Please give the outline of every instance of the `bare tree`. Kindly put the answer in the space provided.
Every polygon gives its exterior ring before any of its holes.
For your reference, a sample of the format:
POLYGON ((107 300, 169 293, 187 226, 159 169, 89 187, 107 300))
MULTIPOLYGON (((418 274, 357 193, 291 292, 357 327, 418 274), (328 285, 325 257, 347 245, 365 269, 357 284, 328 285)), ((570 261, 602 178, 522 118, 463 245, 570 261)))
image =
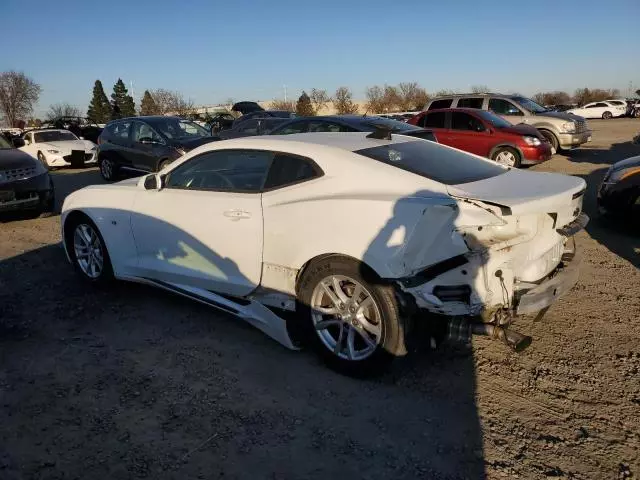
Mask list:
POLYGON ((620 93, 618 89, 592 89, 584 88, 582 89, 577 89, 574 94, 573 98, 575 103, 582 105, 592 102, 600 101, 613 98, 618 97, 620 93))
POLYGON ((385 109, 385 105, 384 90, 382 87, 375 85, 375 86, 366 88, 366 95, 367 101, 366 108, 368 113, 384 113, 385 109))
POLYGON ((402 101, 401 97, 397 88, 393 86, 385 85, 384 88, 383 99, 384 107, 384 111, 397 111, 403 107, 401 107, 402 101))
POLYGON ((436 97, 440 96, 444 96, 453 95, 457 93, 455 90, 447 89, 444 89, 437 91, 435 95, 436 97))
POLYGON ((14 126, 19 120, 23 120, 28 118, 33 109, 33 105, 37 103, 41 90, 40 86, 22 72, 9 71, 0 73, 0 113, 9 126, 14 126))
POLYGON ((479 93, 487 93, 491 92, 490 88, 488 86, 484 85, 475 85, 471 87, 471 92, 474 93, 478 94, 479 93))
POLYGON ((334 95, 332 102, 337 114, 351 114, 358 113, 358 106, 353 102, 352 98, 352 94, 349 88, 342 86, 337 89, 334 95))
POLYGON ((54 120, 60 117, 68 116, 75 117, 82 117, 82 111, 77 107, 73 106, 68 103, 58 103, 50 106, 45 118, 50 121, 54 120))
POLYGON ((288 100, 282 100, 278 99, 270 102, 269 108, 273 110, 279 110, 288 111, 292 112, 296 110, 296 106, 295 102, 288 100))
POLYGON ((174 114, 180 116, 185 116, 193 113, 194 105, 190 99, 185 99, 179 92, 171 91, 164 89, 151 90, 150 93, 160 114, 174 114))
POLYGON ((416 92, 413 103, 410 108, 410 110, 416 110, 418 111, 423 109, 428 101, 429 101, 430 97, 426 90, 420 87, 416 92))
POLYGON ((321 110, 331 101, 331 99, 325 90, 321 89, 312 88, 312 89, 309 95, 315 114, 318 115, 321 110))
POLYGON ((565 92, 561 91, 554 91, 552 92, 543 92, 535 94, 532 98, 537 103, 541 105, 557 105, 568 104, 571 102, 571 98, 569 94, 565 92))

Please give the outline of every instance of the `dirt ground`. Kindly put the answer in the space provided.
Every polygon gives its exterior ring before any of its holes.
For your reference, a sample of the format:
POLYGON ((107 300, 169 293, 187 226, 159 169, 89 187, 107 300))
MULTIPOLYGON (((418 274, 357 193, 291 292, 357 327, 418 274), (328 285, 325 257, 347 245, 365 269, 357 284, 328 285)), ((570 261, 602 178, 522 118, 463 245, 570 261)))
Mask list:
MULTIPOLYGON (((516 329, 533 336, 533 345, 522 354, 511 353, 499 343, 483 338, 474 339, 472 350, 459 345, 410 355, 380 379, 360 381, 340 376, 323 367, 310 352, 289 352, 242 321, 169 294, 138 285, 119 284, 108 291, 93 290, 77 280, 60 247, 59 220, 57 217, 0 223, 0 479, 168 478, 285 479, 315 478, 422 479, 532 478, 617 479, 640 477, 640 233, 628 225, 619 227, 594 218, 577 240, 585 256, 579 284, 538 322, 523 318, 516 329)), ((589 187, 584 210, 595 218, 595 189, 609 164, 640 152, 629 140, 640 130, 640 120, 591 121, 594 141, 584 149, 557 156, 534 170, 561 172, 585 177, 589 187)), ((62 171, 54 174, 59 200, 68 192, 101 180, 95 169, 62 171)))

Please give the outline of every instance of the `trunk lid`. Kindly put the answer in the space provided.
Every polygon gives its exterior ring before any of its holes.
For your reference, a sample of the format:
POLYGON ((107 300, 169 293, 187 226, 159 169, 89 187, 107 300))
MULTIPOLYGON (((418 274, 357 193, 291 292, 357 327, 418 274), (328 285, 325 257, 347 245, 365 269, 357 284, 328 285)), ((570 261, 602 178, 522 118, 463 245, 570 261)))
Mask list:
POLYGON ((470 183, 446 186, 448 193, 454 197, 480 201, 486 203, 508 208, 508 214, 520 215, 531 213, 564 213, 568 219, 565 224, 574 219, 581 210, 582 197, 586 188, 586 183, 583 179, 572 176, 560 174, 539 172, 527 172, 511 168, 509 171, 501 175, 470 183))

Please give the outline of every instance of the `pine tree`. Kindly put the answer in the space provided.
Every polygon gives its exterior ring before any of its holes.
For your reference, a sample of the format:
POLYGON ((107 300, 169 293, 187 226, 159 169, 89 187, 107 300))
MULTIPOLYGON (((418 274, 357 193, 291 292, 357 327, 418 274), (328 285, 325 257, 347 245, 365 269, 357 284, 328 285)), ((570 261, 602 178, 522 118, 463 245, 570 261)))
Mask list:
POLYGON ((148 90, 145 90, 143 97, 140 104, 140 115, 155 115, 159 114, 158 107, 155 102, 154 99, 148 90))
POLYGON ((297 102, 296 107, 296 114, 299 116, 311 116, 315 115, 315 111, 312 104, 309 96, 303 91, 297 102))
POLYGON ((102 84, 100 80, 96 80, 93 89, 93 95, 87 113, 87 117, 97 123, 105 123, 111 119, 111 106, 103 88, 102 84))
POLYGON ((136 115, 135 110, 135 105, 132 97, 128 93, 123 81, 119 78, 113 88, 113 92, 111 96, 111 102, 113 110, 112 115, 112 119, 131 117, 136 115))

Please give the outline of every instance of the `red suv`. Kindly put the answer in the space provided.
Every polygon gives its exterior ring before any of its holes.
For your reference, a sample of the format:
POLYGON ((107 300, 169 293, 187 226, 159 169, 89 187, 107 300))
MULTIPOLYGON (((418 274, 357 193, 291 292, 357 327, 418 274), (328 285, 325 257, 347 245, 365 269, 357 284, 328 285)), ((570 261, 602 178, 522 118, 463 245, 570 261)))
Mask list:
POLYGON ((551 146, 535 127, 527 125, 514 125, 500 117, 488 111, 468 108, 450 108, 426 111, 419 114, 410 119, 407 123, 433 130, 439 143, 492 159, 497 162, 508 166, 517 167, 523 164, 534 164, 543 162, 551 158, 551 146))

